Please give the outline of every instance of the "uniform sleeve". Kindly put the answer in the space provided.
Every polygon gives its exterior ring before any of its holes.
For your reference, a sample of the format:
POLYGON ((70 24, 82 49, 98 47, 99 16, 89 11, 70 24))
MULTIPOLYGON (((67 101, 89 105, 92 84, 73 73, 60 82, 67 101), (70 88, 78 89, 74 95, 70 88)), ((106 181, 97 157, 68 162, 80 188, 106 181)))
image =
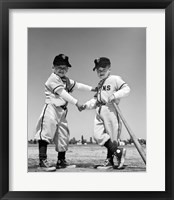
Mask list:
POLYGON ((97 100, 96 98, 93 98, 85 103, 87 111, 88 110, 95 109, 96 108, 96 104, 97 100))
POLYGON ((56 91, 59 89, 64 89, 64 87, 63 83, 59 77, 53 77, 48 81, 46 83, 47 89, 48 87, 51 91, 51 92, 55 94, 55 90, 56 91))
POLYGON ((92 90, 92 86, 91 86, 84 84, 76 82, 75 85, 75 89, 87 91, 91 91, 92 90))
POLYGON ((116 85, 117 89, 116 87, 116 92, 113 93, 113 94, 116 100, 117 99, 122 98, 128 96, 130 92, 130 87, 127 85, 129 84, 127 84, 123 81, 121 77, 118 76, 116 80, 116 85))

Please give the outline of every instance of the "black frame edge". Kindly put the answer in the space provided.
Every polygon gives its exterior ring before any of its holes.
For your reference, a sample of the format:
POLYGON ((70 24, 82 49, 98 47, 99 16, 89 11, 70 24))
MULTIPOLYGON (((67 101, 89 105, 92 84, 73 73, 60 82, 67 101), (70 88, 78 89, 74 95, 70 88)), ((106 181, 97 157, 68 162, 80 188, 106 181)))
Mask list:
MULTIPOLYGON (((166 9, 166 13, 165 26, 166 24, 165 32, 166 36, 165 41, 166 42, 165 47, 166 58, 165 62, 166 68, 165 73, 166 71, 165 78, 165 89, 166 93, 165 100, 166 101, 165 108, 165 116, 166 114, 165 121, 166 125, 165 130, 166 133, 171 133, 169 132, 173 133, 173 109, 172 111, 171 107, 173 104, 173 99, 171 93, 174 84, 173 83, 172 74, 173 76, 173 55, 174 57, 173 52, 172 50, 174 45, 172 43, 174 37, 173 36, 173 27, 174 29, 173 22, 174 16, 173 12, 174 6, 174 2, 172 2, 166 9)), ((173 197, 173 181, 174 179, 173 174, 169 174, 171 173, 173 164, 171 166, 172 156, 174 151, 173 150, 172 143, 173 139, 169 138, 169 134, 167 134, 165 143, 166 147, 165 157, 166 159, 166 166, 165 164, 166 170, 166 180, 165 178, 166 184, 166 190, 169 195, 173 197), (169 152, 173 152, 170 155, 169 152), (170 180, 169 177, 172 176, 170 180)), ((172 133, 171 135, 173 138, 172 133)))
POLYGON ((61 8, 72 9, 111 9, 115 8, 120 9, 122 8, 127 9, 136 9, 136 8, 140 9, 144 9, 165 8, 170 4, 172 0, 107 0, 109 1, 103 0, 82 0, 84 1, 78 0, 49 0, 51 1, 45 0, 6 0, 6 3, 4 0, 4 5, 5 3, 8 8, 14 8, 38 9, 42 8, 43 9, 53 9, 58 8, 63 9, 61 8))
POLYGON ((9 174, 9 72, 8 53, 9 47, 8 49, 9 44, 8 35, 8 11, 4 8, 4 4, 5 3, 1 2, 1 8, 0 6, 1 12, 1 31, 2 29, 1 36, 1 73, 1 123, 1 138, 0 136, 1 144, 1 152, 0 161, 2 166, 1 173, 1 177, 3 182, 1 184, 1 194, 3 195, 9 191, 9 178, 8 180, 9 174), (6 40, 3 38, 7 37, 7 39, 6 40))

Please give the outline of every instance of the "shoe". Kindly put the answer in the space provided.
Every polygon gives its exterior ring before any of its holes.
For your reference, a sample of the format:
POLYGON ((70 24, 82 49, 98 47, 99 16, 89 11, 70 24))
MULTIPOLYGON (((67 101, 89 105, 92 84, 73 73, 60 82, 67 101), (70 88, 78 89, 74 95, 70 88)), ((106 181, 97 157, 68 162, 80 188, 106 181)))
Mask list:
POLYGON ((116 156, 118 162, 118 166, 117 169, 121 169, 125 166, 124 165, 126 153, 126 149, 124 148, 117 148, 117 149, 114 155, 116 156))
POLYGON ((56 167, 52 166, 51 167, 47 160, 46 158, 45 160, 41 160, 39 164, 38 170, 40 171, 51 172, 56 171, 56 167))
POLYGON ((113 158, 107 158, 102 165, 97 166, 97 169, 108 169, 113 168, 114 165, 113 158))
POLYGON ((75 165, 71 165, 64 159, 60 160, 58 160, 56 166, 57 169, 66 168, 74 168, 77 166, 75 165))

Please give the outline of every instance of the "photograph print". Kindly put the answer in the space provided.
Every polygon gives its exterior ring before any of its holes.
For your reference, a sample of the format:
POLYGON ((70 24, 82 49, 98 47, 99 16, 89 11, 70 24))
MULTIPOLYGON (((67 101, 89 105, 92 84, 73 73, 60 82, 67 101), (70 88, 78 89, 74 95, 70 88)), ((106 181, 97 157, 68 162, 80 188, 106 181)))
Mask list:
POLYGON ((28 63, 27 76, 28 130, 27 144, 28 150, 28 172, 103 172, 107 173, 132 172, 146 172, 146 141, 147 137, 146 118, 146 28, 128 28, 28 28, 28 63))

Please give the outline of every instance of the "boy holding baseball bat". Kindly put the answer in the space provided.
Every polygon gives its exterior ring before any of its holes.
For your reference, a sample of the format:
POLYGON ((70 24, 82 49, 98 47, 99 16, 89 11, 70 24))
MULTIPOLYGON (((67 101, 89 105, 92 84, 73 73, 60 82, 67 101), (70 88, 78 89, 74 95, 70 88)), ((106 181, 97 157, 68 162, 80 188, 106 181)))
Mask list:
POLYGON ((91 100, 87 101, 81 109, 96 109, 96 115, 94 121, 94 139, 98 144, 107 148, 107 157, 102 167, 105 168, 109 168, 114 166, 114 162, 113 159, 115 155, 118 161, 118 169, 123 168, 126 152, 126 148, 120 148, 118 142, 120 131, 121 126, 121 122, 117 112, 116 111, 112 102, 113 100, 118 104, 121 98, 126 97, 130 93, 130 89, 128 85, 124 82, 120 76, 112 75, 110 74, 111 70, 111 63, 109 59, 105 57, 101 57, 94 60, 95 66, 93 69, 94 72, 96 69, 100 81, 97 87, 97 94, 91 100))
POLYGON ((46 98, 44 107, 37 123, 35 139, 38 140, 39 148, 39 159, 40 161, 39 166, 39 170, 48 172, 53 171, 57 169, 64 168, 69 166, 65 158, 65 155, 68 148, 69 140, 69 131, 67 122, 66 117, 68 111, 67 106, 68 103, 75 104, 80 112, 82 105, 78 101, 78 100, 73 97, 69 94, 75 89, 83 90, 88 91, 96 91, 90 86, 86 85, 77 82, 65 76, 67 74, 68 70, 71 66, 69 62, 69 58, 63 54, 59 54, 54 58, 53 62, 52 73, 48 79, 45 84, 45 92, 46 98), (47 146, 50 142, 54 141, 56 147, 55 149, 58 153, 58 158, 57 162, 56 167, 50 165, 47 160, 47 146))

